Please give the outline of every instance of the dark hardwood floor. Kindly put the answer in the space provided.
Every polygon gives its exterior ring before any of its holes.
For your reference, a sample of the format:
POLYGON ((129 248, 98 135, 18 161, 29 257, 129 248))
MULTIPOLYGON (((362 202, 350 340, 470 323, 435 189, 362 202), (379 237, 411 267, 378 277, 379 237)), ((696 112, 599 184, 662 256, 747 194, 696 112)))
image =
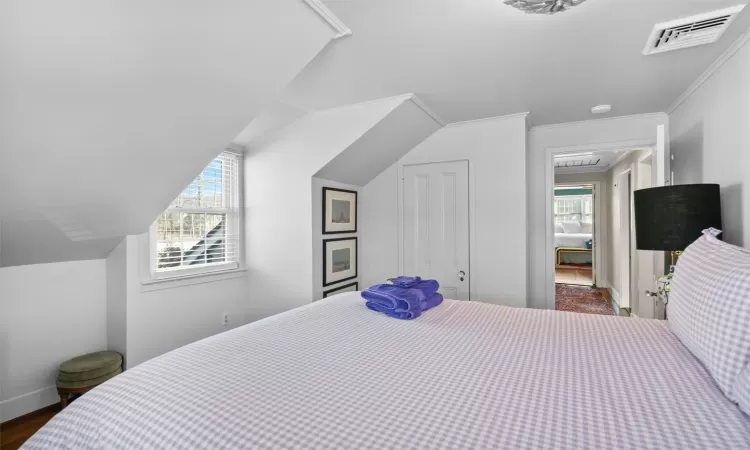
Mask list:
POLYGON ((30 437, 50 420, 56 413, 60 411, 60 405, 59 403, 11 420, 0 425, 0 450, 16 450, 30 437))

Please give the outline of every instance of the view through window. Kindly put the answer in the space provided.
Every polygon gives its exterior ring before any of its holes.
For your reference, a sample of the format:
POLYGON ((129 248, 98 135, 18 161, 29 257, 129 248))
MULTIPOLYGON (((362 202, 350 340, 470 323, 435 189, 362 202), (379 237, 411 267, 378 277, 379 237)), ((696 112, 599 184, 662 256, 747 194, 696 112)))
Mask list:
POLYGON ((237 184, 238 156, 232 153, 224 152, 212 161, 157 219, 153 270, 157 272, 173 271, 182 269, 213 266, 239 262, 239 247, 238 238, 239 216, 237 205, 237 184))

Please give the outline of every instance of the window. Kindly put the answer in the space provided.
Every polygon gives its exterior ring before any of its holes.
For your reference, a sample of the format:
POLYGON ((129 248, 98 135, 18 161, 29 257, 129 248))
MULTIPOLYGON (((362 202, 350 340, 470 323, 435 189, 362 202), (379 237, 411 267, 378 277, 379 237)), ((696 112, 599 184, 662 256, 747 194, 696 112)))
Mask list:
POLYGON ((158 218, 151 229, 151 273, 154 278, 166 278, 196 273, 235 269, 240 265, 240 248, 239 235, 240 223, 238 178, 239 155, 224 151, 208 165, 195 179, 170 205, 158 218))
POLYGON ((593 197, 590 195, 576 195, 570 196, 566 195, 560 196, 556 195, 554 199, 554 214, 555 224, 562 224, 563 222, 576 221, 591 223, 593 219, 593 197))

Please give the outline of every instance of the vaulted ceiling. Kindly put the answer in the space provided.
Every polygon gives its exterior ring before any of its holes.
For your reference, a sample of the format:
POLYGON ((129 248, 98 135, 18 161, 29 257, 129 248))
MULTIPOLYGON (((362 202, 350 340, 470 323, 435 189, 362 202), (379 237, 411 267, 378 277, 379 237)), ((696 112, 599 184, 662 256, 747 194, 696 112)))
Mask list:
POLYGON ((211 159, 221 152, 335 36, 335 31, 302 0, 175 0, 110 2, 95 0, 3 0, 0 4, 0 174, 1 265, 9 265, 61 261, 106 256, 118 237, 145 232, 153 221, 211 159), (41 243, 31 252, 18 245, 28 240, 41 243))
POLYGON ((665 111, 700 74, 750 26, 750 11, 745 10, 718 43, 654 56, 643 56, 642 52, 653 26, 658 23, 739 4, 742 0, 590 0, 568 11, 554 15, 529 15, 505 5, 502 0, 325 0, 326 4, 353 30, 354 35, 330 46, 309 65, 286 90, 283 99, 288 103, 307 111, 411 92, 415 93, 447 123, 530 111, 529 121, 532 126, 590 119, 592 105, 613 104, 611 116, 665 111))

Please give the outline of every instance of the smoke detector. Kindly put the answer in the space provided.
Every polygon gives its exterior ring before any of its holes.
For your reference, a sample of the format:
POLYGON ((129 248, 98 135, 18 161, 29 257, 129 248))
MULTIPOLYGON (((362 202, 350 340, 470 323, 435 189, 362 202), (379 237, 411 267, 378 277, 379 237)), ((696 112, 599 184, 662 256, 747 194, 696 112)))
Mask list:
POLYGON ((654 28, 647 42, 643 55, 650 55, 714 43, 718 41, 740 12, 745 8, 744 4, 733 7, 671 21, 657 24, 654 28))
POLYGON ((597 105, 599 106, 594 106, 591 110, 592 114, 604 114, 609 113, 612 109, 611 105, 597 105))

